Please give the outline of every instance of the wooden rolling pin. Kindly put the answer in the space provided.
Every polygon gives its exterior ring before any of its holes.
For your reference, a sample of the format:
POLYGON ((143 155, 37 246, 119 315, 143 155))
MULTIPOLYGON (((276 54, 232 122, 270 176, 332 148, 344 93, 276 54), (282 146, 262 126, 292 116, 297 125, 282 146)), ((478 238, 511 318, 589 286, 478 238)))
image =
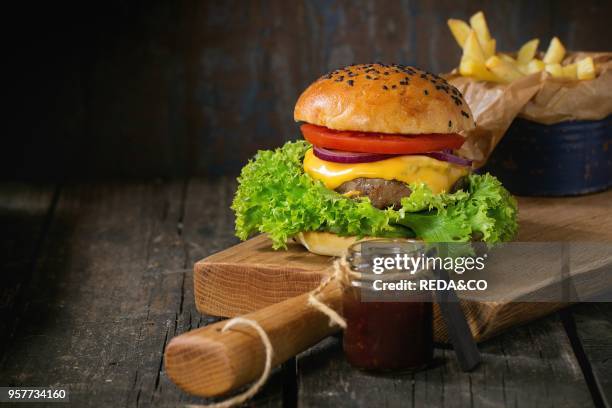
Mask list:
MULTIPOLYGON (((259 378, 264 368, 265 360, 265 349, 261 339, 252 327, 236 326, 223 333, 221 331, 227 321, 221 321, 214 324, 185 333, 172 339, 165 350, 165 364, 167 373, 174 383, 186 392, 200 396, 208 397, 222 395, 259 378)), ((270 339, 273 349, 272 367, 278 365, 315 344, 324 338, 339 330, 338 326, 329 326, 329 317, 308 304, 308 292, 243 316, 259 323, 270 339)), ((327 286, 317 298, 337 311, 341 305, 341 288, 335 280, 327 286)))

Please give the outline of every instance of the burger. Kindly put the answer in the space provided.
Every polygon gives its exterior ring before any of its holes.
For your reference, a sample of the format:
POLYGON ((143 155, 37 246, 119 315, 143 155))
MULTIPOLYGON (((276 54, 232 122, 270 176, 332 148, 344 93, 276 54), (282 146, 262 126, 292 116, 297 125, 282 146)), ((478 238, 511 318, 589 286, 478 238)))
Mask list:
POLYGON ((473 174, 471 161, 457 154, 465 139, 466 133, 475 127, 472 113, 460 92, 441 77, 410 66, 377 63, 353 65, 328 73, 309 86, 300 96, 295 106, 294 117, 305 140, 292 141, 277 149, 261 151, 244 167, 238 179, 239 184, 232 206, 236 216, 236 233, 243 241, 256 232, 267 233, 275 249, 286 248, 288 240, 295 240, 315 254, 340 256, 354 241, 379 237, 403 237, 420 239, 426 242, 465 242, 477 240, 492 243, 511 240, 517 229, 517 205, 514 199, 495 177, 489 174, 473 174))

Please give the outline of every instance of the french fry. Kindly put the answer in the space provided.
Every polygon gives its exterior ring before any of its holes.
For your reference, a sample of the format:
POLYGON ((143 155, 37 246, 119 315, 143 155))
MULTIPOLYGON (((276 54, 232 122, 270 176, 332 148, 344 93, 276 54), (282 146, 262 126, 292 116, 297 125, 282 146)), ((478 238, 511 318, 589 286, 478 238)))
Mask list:
POLYGON ((565 54, 565 48, 561 42, 557 37, 553 37, 550 43, 545 55, 543 59, 544 63, 549 64, 553 64, 561 62, 565 54))
POLYGON ((558 37, 553 37, 542 60, 536 58, 540 42, 538 37, 528 41, 521 46, 515 58, 508 54, 496 53, 496 40, 491 36, 484 13, 480 11, 470 17, 469 24, 464 21, 456 19, 449 19, 447 23, 455 39, 463 50, 459 71, 461 75, 485 81, 501 83, 509 83, 522 77, 544 71, 548 72, 553 78, 560 78, 586 80, 595 78, 596 72, 593 60, 590 56, 572 64, 561 65, 566 54, 566 49, 558 37))
POLYGON ((470 19, 470 24, 472 28, 476 33, 479 41, 484 48, 491 38, 489 30, 487 25, 485 16, 483 12, 479 11, 473 15, 470 19))
POLYGON ((456 19, 448 19, 447 23, 455 39, 460 47, 463 48, 470 31, 471 30, 468 24, 462 20, 456 19))
POLYGON ((486 44, 482 45, 483 51, 485 55, 486 59, 496 54, 496 40, 494 39, 489 39, 486 44))
POLYGON ((475 31, 471 30, 464 44, 463 49, 463 58, 465 58, 484 64, 486 60, 484 53, 479 42, 475 31))
POLYGON ((523 75, 513 64, 497 56, 493 56, 488 59, 486 63, 486 67, 494 73, 497 77, 501 78, 504 82, 508 83, 518 79, 522 77, 523 75))
POLYGON ((577 65, 576 63, 572 63, 564 66, 562 66, 562 73, 564 78, 575 80, 577 79, 577 65))
POLYGON ((536 38, 529 41, 524 44, 520 49, 517 56, 517 61, 519 65, 527 65, 530 61, 534 59, 536 53, 539 45, 539 39, 536 38))
POLYGON ((558 63, 554 63, 550 64, 546 64, 545 69, 546 71, 556 78, 560 78, 563 77, 563 70, 560 64, 558 63))
POLYGON ((580 80, 589 80, 594 79, 596 75, 595 68, 592 57, 586 57, 576 63, 577 71, 577 78, 580 80))
POLYGON ((526 66, 526 74, 532 74, 534 73, 543 71, 545 68, 545 64, 542 60, 536 59, 532 59, 526 66))
POLYGON ((531 73, 528 70, 528 65, 516 65, 517 70, 523 74, 524 75, 528 75, 531 73))
POLYGON ((498 77, 493 73, 487 69, 487 68, 483 63, 465 58, 463 58, 460 64, 459 70, 461 75, 474 78, 480 80, 492 82, 504 83, 505 81, 498 77))
POLYGON ((497 57, 511 64, 516 65, 517 63, 517 62, 514 58, 507 54, 499 53, 501 54, 497 54, 497 57))

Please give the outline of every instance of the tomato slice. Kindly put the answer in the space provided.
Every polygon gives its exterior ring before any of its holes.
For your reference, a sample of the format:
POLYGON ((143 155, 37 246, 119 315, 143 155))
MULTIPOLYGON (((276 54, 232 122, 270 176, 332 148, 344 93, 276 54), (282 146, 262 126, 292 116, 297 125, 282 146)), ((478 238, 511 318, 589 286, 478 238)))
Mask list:
POLYGON ((388 154, 407 154, 431 152, 446 149, 457 149, 461 147, 465 139, 457 134, 427 134, 409 135, 348 131, 339 131, 320 126, 309 124, 303 124, 301 128, 304 138, 312 144, 321 147, 353 152, 388 154))

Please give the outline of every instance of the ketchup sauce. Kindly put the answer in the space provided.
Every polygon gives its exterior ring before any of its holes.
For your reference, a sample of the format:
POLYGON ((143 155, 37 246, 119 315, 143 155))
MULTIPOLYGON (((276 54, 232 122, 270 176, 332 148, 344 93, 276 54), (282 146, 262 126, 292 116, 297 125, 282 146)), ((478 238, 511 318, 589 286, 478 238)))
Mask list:
POLYGON ((345 355, 350 364, 357 368, 375 371, 414 371, 425 367, 433 360, 433 311, 431 299, 426 299, 426 295, 422 294, 423 299, 400 302, 372 301, 362 302, 359 289, 353 287, 345 288, 343 299, 343 313, 347 323, 347 327, 344 333, 343 344, 345 355))
POLYGON ((394 267, 385 272, 380 270, 380 258, 401 255, 417 257, 424 255, 424 246, 422 242, 405 239, 378 239, 370 241, 359 242, 349 247, 347 259, 350 268, 348 281, 344 282, 342 299, 344 316, 347 326, 344 332, 343 345, 345 355, 350 364, 357 368, 379 372, 402 371, 414 371, 424 368, 430 364, 433 358, 433 297, 430 291, 414 290, 382 291, 374 282, 394 283, 420 279, 428 274, 427 270, 421 269, 407 273, 394 267))

